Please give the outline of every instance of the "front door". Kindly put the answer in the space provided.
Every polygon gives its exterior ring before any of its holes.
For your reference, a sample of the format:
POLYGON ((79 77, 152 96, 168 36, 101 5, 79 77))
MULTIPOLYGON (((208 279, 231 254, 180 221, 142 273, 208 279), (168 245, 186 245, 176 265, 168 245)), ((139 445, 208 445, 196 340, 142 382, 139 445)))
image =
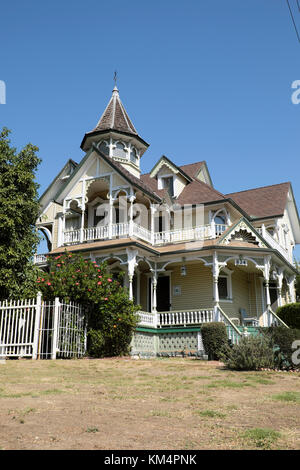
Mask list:
POLYGON ((168 276, 160 276, 162 277, 158 277, 157 286, 157 311, 159 312, 170 311, 170 277, 168 276))
MULTIPOLYGON (((157 311, 159 312, 170 311, 171 304, 170 303, 170 276, 162 276, 158 277, 157 284, 157 311)), ((148 311, 151 312, 152 310, 152 280, 153 279, 149 278, 148 283, 148 311)))

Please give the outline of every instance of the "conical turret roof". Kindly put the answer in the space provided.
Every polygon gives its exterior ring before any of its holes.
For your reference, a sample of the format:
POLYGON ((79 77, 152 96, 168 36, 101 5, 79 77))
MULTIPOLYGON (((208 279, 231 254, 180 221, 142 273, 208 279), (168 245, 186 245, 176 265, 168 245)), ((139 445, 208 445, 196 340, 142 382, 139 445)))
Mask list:
POLYGON ((120 99, 119 94, 118 88, 115 86, 113 90, 112 96, 105 110, 93 131, 91 132, 107 130, 110 129, 133 134, 138 136, 138 134, 123 105, 120 99))

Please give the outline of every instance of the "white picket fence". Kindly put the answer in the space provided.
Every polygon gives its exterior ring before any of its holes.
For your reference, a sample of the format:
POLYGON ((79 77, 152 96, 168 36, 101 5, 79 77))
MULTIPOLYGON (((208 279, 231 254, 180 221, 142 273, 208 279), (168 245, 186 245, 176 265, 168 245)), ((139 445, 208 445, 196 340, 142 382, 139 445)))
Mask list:
POLYGON ((0 358, 11 357, 30 357, 33 359, 56 359, 56 357, 82 357, 86 351, 86 328, 84 310, 82 306, 73 302, 68 303, 62 302, 57 298, 51 302, 44 302, 40 293, 35 299, 13 300, 0 302, 0 358))

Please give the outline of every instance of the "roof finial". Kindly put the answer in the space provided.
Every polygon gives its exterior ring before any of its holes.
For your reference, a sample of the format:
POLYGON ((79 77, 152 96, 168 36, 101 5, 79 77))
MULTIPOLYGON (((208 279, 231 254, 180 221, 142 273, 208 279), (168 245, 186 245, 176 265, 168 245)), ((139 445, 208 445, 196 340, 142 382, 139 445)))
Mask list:
POLYGON ((113 79, 115 83, 114 90, 114 91, 118 91, 117 84, 117 70, 116 72, 115 70, 113 79))

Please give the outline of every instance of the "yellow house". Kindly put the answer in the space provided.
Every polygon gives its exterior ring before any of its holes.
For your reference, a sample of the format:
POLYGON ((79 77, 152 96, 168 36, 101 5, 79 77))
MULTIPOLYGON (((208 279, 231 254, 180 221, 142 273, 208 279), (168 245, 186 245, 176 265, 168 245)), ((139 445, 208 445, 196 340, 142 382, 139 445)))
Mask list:
MULTIPOLYGON (((300 240, 299 218, 291 184, 285 183, 228 194, 222 194, 214 188, 205 160, 179 166, 163 155, 149 174, 141 174, 141 159, 149 146, 138 134, 120 99, 118 90, 115 86, 110 100, 95 128, 84 136, 81 147, 85 154, 80 164, 70 159, 40 198, 41 212, 36 226, 47 236, 49 253, 54 254, 67 250, 81 253, 93 260, 107 262, 112 273, 122 270, 129 295, 141 307, 139 327, 133 341, 133 352, 153 353, 186 349, 201 350, 201 323, 217 320, 226 322, 230 339, 236 342, 245 327, 265 326, 281 323, 274 311, 278 306, 295 301, 295 276, 297 272, 293 260, 293 249, 300 240)), ((35 262, 41 266, 47 265, 45 255, 36 255, 35 262)))

